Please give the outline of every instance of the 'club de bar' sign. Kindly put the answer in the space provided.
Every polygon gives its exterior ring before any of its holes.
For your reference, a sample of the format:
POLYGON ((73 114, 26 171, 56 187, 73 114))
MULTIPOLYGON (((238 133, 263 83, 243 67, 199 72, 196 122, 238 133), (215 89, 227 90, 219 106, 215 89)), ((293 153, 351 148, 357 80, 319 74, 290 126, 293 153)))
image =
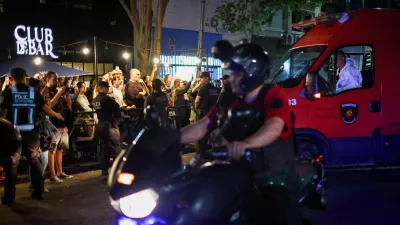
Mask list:
POLYGON ((58 56, 54 55, 52 51, 53 51, 53 45, 52 43, 53 39, 52 30, 48 28, 41 28, 35 27, 33 28, 29 26, 20 25, 15 28, 14 32, 14 36, 16 40, 17 52, 18 55, 44 55, 49 56, 53 58, 58 58, 58 56))

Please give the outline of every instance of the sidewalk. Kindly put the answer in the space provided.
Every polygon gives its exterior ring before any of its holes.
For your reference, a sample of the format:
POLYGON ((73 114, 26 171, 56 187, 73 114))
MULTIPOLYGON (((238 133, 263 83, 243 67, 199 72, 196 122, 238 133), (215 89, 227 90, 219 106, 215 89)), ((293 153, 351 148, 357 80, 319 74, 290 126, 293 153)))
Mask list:
MULTIPOLYGON (((44 201, 39 201, 31 199, 28 189, 29 183, 17 184, 17 193, 15 203, 12 207, 0 205, 0 225, 7 225, 11 224, 18 225, 52 225, 56 224, 61 225, 75 225, 90 224, 90 221, 99 220, 94 224, 100 224, 101 221, 107 218, 100 218, 104 215, 108 218, 112 218, 109 215, 113 212, 108 200, 106 178, 102 177, 100 171, 91 171, 82 173, 75 174, 73 178, 64 180, 62 184, 51 184, 47 179, 45 185, 50 191, 50 193, 46 193, 44 201), (104 210, 100 214, 96 215, 100 210, 104 210)), ((0 187, 0 196, 3 196, 3 189, 0 187)))
MULTIPOLYGON (((99 162, 88 162, 84 163, 80 163, 79 165, 73 165, 65 166, 63 170, 64 170, 65 173, 70 174, 76 174, 91 171, 99 170, 100 166, 99 162)), ((29 175, 27 174, 22 174, 18 176, 18 179, 17 184, 26 183, 30 182, 29 181, 29 175)), ((183 164, 187 164, 191 159, 193 155, 193 153, 189 153, 189 154, 182 155, 182 160, 183 164)), ((50 177, 50 173, 47 169, 46 172, 45 177, 48 178, 50 177)), ((0 180, 0 187, 4 186, 3 181, 4 183, 4 180, 0 180)))
MULTIPOLYGON (((63 169, 65 173, 70 174, 75 174, 90 171, 99 170, 100 168, 100 166, 98 162, 85 162, 87 163, 82 163, 78 165, 73 165, 65 166, 63 169)), ((30 182, 29 181, 29 174, 25 173, 27 174, 22 174, 18 175, 18 179, 17 184, 26 183, 30 182)), ((45 178, 49 178, 50 176, 50 172, 47 170, 46 169, 45 178)), ((2 187, 4 186, 3 181, 4 183, 4 180, 0 180, 0 187, 2 187)))

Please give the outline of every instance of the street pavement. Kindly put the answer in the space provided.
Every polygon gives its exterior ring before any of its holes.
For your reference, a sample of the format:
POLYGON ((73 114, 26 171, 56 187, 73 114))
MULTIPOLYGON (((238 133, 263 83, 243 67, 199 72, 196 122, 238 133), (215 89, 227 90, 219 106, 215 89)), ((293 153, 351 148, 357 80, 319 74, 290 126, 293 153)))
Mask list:
MULTIPOLYGON (((316 225, 383 225, 400 224, 398 217, 400 208, 400 170, 373 170, 369 171, 359 171, 327 172, 326 195, 328 199, 328 211, 319 211, 305 210, 304 215, 316 225)), ((25 225, 100 225, 113 224, 113 217, 114 213, 109 203, 105 178, 101 177, 100 171, 92 171, 79 174, 59 185, 45 184, 51 190, 45 197, 45 201, 38 201, 30 199, 28 184, 18 184, 16 203, 13 207, 0 206, 0 224, 25 225)))

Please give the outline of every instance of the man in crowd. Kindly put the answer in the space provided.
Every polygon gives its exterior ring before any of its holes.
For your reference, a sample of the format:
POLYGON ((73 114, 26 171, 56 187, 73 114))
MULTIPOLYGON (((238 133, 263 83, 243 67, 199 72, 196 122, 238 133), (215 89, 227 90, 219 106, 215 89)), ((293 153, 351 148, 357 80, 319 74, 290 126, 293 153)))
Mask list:
POLYGON ((135 105, 137 109, 138 108, 144 108, 145 97, 149 94, 149 90, 144 82, 141 78, 141 74, 139 70, 137 69, 132 69, 130 72, 130 79, 125 88, 126 99, 126 103, 130 106, 135 105))
POLYGON ((235 94, 233 93, 229 80, 229 75, 223 75, 221 79, 223 84, 223 87, 217 101, 217 105, 218 104, 221 106, 225 113, 225 115, 227 115, 229 108, 235 100, 237 98, 235 94))
MULTIPOLYGON (((194 107, 197 112, 197 120, 199 120, 205 116, 207 115, 207 114, 214 105, 216 103, 218 96, 218 91, 213 84, 210 83, 210 73, 208 72, 202 72, 200 76, 202 85, 199 90, 195 100, 195 107, 194 107)), ((208 149, 209 148, 208 143, 209 135, 205 135, 198 143, 199 147, 199 151, 202 152, 208 149)))

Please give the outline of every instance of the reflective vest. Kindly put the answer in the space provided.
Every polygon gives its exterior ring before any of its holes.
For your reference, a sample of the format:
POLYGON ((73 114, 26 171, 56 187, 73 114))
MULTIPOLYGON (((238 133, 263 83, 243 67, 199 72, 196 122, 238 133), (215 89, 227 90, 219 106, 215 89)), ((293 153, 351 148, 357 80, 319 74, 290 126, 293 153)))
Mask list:
POLYGON ((12 99, 12 112, 13 124, 21 131, 30 131, 34 129, 35 125, 35 106, 36 108, 35 99, 35 90, 34 88, 29 86, 29 91, 27 92, 19 92, 15 86, 11 86, 10 89, 11 89, 12 99), (18 121, 18 118, 20 118, 27 117, 26 123, 25 123, 18 121), (27 109, 27 113, 23 113, 24 115, 20 114, 23 108, 27 109))

